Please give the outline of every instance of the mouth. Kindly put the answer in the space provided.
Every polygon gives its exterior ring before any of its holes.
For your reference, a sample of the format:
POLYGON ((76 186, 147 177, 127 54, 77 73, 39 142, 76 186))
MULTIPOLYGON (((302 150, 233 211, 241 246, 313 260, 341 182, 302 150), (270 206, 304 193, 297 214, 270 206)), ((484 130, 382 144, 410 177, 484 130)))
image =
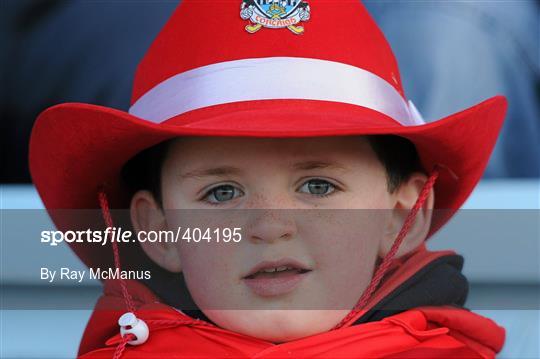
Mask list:
POLYGON ((292 291, 299 285, 302 280, 306 278, 312 270, 301 263, 290 259, 284 259, 277 261, 268 261, 262 262, 255 266, 247 275, 242 278, 248 287, 257 295, 265 297, 269 297, 283 295, 292 291))

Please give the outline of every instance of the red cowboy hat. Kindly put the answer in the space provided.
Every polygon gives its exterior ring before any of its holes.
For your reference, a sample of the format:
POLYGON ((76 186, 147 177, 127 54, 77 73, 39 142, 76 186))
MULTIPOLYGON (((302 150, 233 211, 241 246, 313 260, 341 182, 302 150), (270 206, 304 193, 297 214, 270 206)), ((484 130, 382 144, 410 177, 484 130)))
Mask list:
MULTIPOLYGON (((133 89, 132 104, 128 112, 89 104, 69 103, 54 106, 41 113, 34 126, 30 144, 30 169, 35 184, 47 209, 99 209, 96 192, 104 185, 113 208, 127 208, 129 199, 120 183, 119 174, 122 167, 129 159, 144 149, 176 136, 308 137, 317 136, 392 134, 407 138, 415 144, 424 168, 429 171, 437 164, 443 168, 435 185, 435 209, 443 210, 433 217, 429 237, 446 223, 467 198, 481 177, 502 125, 507 105, 504 97, 497 96, 438 121, 426 124, 404 95, 397 64, 391 49, 381 32, 359 1, 292 0, 285 2, 255 1, 210 1, 184 0, 153 43, 137 69, 133 89)), ((89 267, 104 263, 102 248, 75 244, 71 247, 89 267)), ((59 229, 70 228, 68 223, 57 221, 59 229)))

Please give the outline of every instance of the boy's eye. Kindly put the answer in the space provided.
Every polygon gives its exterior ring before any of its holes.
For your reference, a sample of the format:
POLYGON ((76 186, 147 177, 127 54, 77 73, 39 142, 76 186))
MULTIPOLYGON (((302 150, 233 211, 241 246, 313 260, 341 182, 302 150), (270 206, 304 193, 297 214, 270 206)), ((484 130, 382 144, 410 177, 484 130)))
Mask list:
POLYGON ((231 185, 221 185, 210 190, 207 194, 205 198, 208 202, 213 203, 219 203, 228 201, 238 197, 239 194, 244 194, 239 189, 231 185))
POLYGON ((336 190, 336 187, 331 183, 325 180, 319 179, 313 179, 304 183, 300 189, 301 192, 315 195, 320 196, 324 196, 328 195, 336 190))

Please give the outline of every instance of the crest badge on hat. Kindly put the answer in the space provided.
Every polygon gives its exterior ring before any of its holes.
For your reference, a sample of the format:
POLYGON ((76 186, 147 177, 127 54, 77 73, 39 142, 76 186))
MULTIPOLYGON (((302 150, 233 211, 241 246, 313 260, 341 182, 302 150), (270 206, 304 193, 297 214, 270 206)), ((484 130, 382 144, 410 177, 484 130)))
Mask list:
POLYGON ((275 29, 280 28, 287 28, 295 34, 302 34, 304 31, 304 27, 298 24, 303 21, 309 20, 310 16, 310 7, 306 0, 242 0, 240 15, 242 19, 252 22, 245 27, 246 31, 250 33, 255 33, 263 27, 271 28, 275 29))

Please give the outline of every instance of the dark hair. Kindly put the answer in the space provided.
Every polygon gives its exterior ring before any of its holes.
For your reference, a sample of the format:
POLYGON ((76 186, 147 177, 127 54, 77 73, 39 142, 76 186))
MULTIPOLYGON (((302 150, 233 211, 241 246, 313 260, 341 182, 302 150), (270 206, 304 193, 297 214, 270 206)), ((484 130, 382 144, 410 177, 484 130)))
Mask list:
POLYGON ((130 193, 130 199, 138 190, 147 190, 154 194, 160 206, 162 202, 161 179, 161 174, 163 163, 167 155, 170 142, 169 140, 157 144, 141 152, 135 156, 124 165, 121 171, 121 178, 130 193))
POLYGON ((419 172, 426 173, 420 161, 415 145, 409 140, 403 137, 392 135, 373 135, 366 136, 369 143, 380 161, 385 167, 387 174, 387 188, 390 193, 394 192, 403 182, 407 181, 414 172, 419 172))
MULTIPOLYGON (((385 168, 387 173, 387 188, 390 193, 394 192, 404 181, 408 180, 413 172, 425 172, 422 167, 415 147, 413 143, 407 139, 396 135, 368 135, 367 139, 370 145, 385 168)), ((132 194, 139 190, 147 190, 153 193, 160 204, 162 200, 161 185, 161 172, 162 166, 167 154, 170 141, 166 141, 160 143, 141 152, 129 161, 123 168, 121 173, 124 183, 132 194)))

